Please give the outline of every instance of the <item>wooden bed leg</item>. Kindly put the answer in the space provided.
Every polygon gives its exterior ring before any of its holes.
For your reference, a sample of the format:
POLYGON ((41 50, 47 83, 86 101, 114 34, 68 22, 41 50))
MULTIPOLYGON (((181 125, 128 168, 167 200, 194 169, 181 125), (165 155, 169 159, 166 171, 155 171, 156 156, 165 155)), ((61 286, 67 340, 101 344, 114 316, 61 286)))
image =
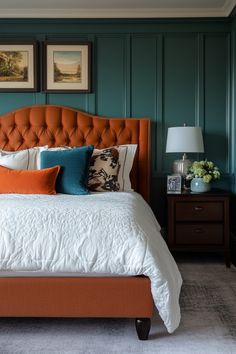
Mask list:
POLYGON ((136 329, 138 337, 141 340, 147 340, 149 335, 149 333, 151 326, 151 322, 150 318, 137 318, 135 321, 136 329))

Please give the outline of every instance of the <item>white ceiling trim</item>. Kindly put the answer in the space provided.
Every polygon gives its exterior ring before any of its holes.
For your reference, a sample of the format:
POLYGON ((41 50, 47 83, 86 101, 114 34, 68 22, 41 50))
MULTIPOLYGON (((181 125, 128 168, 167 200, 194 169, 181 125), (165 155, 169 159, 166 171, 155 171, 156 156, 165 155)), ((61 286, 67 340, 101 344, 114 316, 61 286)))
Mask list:
POLYGON ((223 12, 226 14, 223 16, 229 16, 232 11, 236 5, 236 0, 226 0, 226 1, 222 9, 222 13, 223 12))
POLYGON ((1 9, 0 14, 0 18, 82 18, 99 18, 103 19, 108 18, 179 18, 210 17, 228 17, 236 4, 236 0, 226 0, 224 6, 220 8, 158 8, 144 8, 106 9, 80 9, 76 8, 64 9, 61 8, 57 9, 1 9))

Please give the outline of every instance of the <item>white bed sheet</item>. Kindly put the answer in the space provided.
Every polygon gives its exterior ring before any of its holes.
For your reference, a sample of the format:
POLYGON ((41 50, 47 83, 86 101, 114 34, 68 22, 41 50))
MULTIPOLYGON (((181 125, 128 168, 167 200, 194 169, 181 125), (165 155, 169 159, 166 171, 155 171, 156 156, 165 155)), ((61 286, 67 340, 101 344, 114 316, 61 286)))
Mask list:
POLYGON ((148 205, 138 193, 132 193, 120 192, 118 193, 99 193, 82 196, 67 195, 59 194, 54 196, 42 195, 0 195, 0 270, 7 271, 70 272, 129 275, 137 275, 144 274, 150 278, 153 298, 160 315, 170 333, 178 327, 180 319, 179 296, 182 280, 176 264, 167 247, 160 233, 160 227, 148 205))

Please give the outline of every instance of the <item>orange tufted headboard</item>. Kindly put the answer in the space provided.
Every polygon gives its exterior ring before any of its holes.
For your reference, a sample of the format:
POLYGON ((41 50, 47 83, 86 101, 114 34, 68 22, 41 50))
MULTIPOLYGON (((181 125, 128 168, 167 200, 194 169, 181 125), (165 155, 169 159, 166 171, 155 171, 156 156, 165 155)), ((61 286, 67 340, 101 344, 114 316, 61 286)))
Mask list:
POLYGON ((138 144, 138 148, 133 168, 131 172, 131 179, 133 188, 141 194, 149 202, 150 178, 150 138, 150 120, 146 119, 122 118, 107 118, 91 115, 68 107, 51 105, 33 105, 5 114, 0 117, 0 149, 11 151, 20 150, 36 146, 50 145, 50 147, 61 146, 79 146, 91 144, 98 148, 102 148, 124 144, 138 144))

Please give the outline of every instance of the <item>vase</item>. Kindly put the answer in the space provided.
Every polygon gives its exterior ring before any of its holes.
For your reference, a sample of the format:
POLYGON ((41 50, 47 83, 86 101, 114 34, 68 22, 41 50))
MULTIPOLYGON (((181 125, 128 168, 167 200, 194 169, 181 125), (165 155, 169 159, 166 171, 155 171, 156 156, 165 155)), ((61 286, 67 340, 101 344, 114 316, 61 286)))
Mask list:
POLYGON ((209 183, 204 182, 202 178, 193 178, 191 181, 190 188, 192 192, 199 193, 207 192, 211 190, 211 184, 209 183))

